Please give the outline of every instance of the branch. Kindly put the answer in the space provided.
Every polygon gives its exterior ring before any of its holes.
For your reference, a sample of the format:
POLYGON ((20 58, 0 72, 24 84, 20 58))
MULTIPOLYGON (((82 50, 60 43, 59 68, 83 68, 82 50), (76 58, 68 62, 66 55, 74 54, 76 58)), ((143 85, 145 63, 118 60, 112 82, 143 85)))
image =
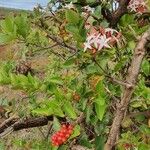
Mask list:
MULTIPOLYGON (((12 117, 3 122, 0 126, 0 138, 5 136, 9 134, 14 131, 18 131, 24 129, 32 128, 35 127, 39 127, 47 125, 49 121, 53 121, 53 116, 46 116, 44 117, 34 117, 23 119, 21 119, 17 117, 12 117)), ((82 112, 79 117, 77 119, 73 124, 75 126, 76 124, 80 124, 83 120, 84 119, 84 115, 82 112)), ((66 118, 57 117, 60 121, 65 122, 66 122, 66 118)))
POLYGON ((80 0, 80 2, 78 1, 79 2, 75 2, 72 4, 83 6, 81 7, 87 6, 87 5, 91 7, 95 7, 99 6, 102 2, 101 0, 97 0, 96 2, 87 2, 83 0, 80 0))
POLYGON ((103 8, 102 9, 102 14, 107 21, 109 22, 111 27, 116 27, 117 24, 122 16, 127 13, 127 7, 130 1, 131 0, 120 0, 119 2, 119 6, 117 10, 115 12, 111 13, 109 9, 103 8))
POLYGON ((37 26, 41 28, 46 32, 47 36, 47 38, 51 39, 52 41, 56 43, 60 46, 65 47, 63 48, 67 48, 71 51, 69 52, 77 52, 78 50, 78 49, 72 46, 65 43, 62 39, 58 39, 58 38, 50 34, 47 27, 47 23, 46 25, 42 18, 41 17, 40 22, 41 24, 40 25, 34 24, 37 26))
POLYGON ((46 31, 47 33, 47 37, 52 40, 52 41, 57 43, 57 44, 61 46, 69 49, 70 51, 71 49, 71 53, 73 51, 74 52, 78 51, 76 48, 66 44, 66 43, 63 42, 65 41, 62 41, 59 39, 51 35, 46 31))
MULTIPOLYGON (((15 131, 22 130, 22 129, 31 128, 35 127, 44 126, 48 124, 48 121, 53 121, 53 116, 46 116, 48 117, 44 116, 46 117, 34 117, 23 119, 21 119, 17 117, 12 117, 3 122, 0 126, 0 136, 1 138, 1 134, 7 130, 8 128, 12 128, 14 132, 15 131)), ((63 121, 66 119, 62 118, 58 118, 63 121)))
POLYGON ((150 118, 150 110, 145 110, 147 111, 139 112, 135 112, 131 113, 128 115, 126 116, 132 118, 140 115, 144 115, 145 117, 150 118))
POLYGON ((0 125, 0 133, 4 132, 6 128, 7 128, 13 124, 17 121, 19 121, 17 120, 19 119, 14 116, 11 117, 7 119, 1 124, 0 125))
POLYGON ((127 82, 126 82, 116 79, 108 74, 103 68, 97 61, 94 57, 93 60, 97 66, 101 69, 110 82, 117 83, 118 84, 129 88, 133 86, 134 85, 132 85, 127 82))
POLYGON ((142 35, 144 36, 141 36, 140 40, 137 45, 134 51, 134 52, 130 68, 128 69, 128 73, 126 78, 126 82, 134 86, 128 87, 126 85, 123 91, 123 95, 121 99, 121 101, 117 108, 116 112, 112 125, 107 141, 107 142, 105 145, 105 150, 111 150, 115 144, 117 139, 116 139, 118 134, 119 134, 120 125, 123 119, 129 103, 131 98, 134 91, 138 76, 140 71, 140 67, 143 59, 145 55, 147 49, 146 48, 147 43, 150 41, 150 30, 149 30, 142 35))
POLYGON ((89 149, 86 147, 84 147, 79 145, 75 145, 70 149, 73 150, 95 150, 93 149, 89 149))

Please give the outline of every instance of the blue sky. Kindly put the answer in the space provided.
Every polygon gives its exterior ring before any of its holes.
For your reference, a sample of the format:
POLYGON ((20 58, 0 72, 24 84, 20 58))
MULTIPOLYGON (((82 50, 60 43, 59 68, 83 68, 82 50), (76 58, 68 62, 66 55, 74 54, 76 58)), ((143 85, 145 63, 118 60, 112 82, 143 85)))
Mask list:
POLYGON ((46 5, 49 0, 0 0, 0 7, 14 8, 18 9, 31 10, 32 10, 35 5, 39 3, 40 4, 43 6, 47 6, 46 5))

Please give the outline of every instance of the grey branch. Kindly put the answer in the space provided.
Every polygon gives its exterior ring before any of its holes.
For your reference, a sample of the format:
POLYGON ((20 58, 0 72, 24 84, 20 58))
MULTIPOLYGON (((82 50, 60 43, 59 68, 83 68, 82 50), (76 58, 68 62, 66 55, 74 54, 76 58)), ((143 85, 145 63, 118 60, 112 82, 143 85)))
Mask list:
POLYGON ((105 146, 105 150, 111 150, 115 144, 117 139, 116 140, 118 133, 119 135, 120 126, 123 119, 126 111, 128 107, 128 103, 129 104, 136 85, 138 76, 140 71, 140 67, 143 59, 145 55, 147 49, 146 46, 149 41, 150 43, 150 29, 142 35, 134 50, 134 52, 132 60, 131 65, 128 70, 128 73, 126 79, 126 83, 128 83, 134 86, 125 86, 123 91, 123 95, 121 99, 121 101, 117 108, 116 112, 112 125, 107 141, 106 145, 105 146))

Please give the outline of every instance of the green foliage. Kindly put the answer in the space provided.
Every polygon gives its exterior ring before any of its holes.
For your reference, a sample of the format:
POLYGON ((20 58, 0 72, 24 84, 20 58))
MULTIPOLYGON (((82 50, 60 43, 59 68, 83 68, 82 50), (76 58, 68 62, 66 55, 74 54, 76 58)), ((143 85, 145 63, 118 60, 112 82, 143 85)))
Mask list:
POLYGON ((20 40, 21 36, 23 39, 26 39, 29 34, 29 23, 27 17, 27 15, 25 14, 21 14, 23 15, 15 17, 11 16, 7 17, 5 20, 1 21, 0 25, 1 27, 2 33, 0 33, 0 44, 5 44, 12 41, 17 39, 18 37, 20 40))
POLYGON ((69 24, 75 24, 75 25, 79 23, 80 19, 80 15, 76 12, 72 10, 68 9, 67 11, 66 9, 65 16, 66 14, 66 19, 69 24))
POLYGON ((78 14, 80 13, 73 11, 75 10, 66 10, 66 17, 67 23, 68 23, 66 27, 66 31, 71 32, 73 36, 74 39, 79 43, 84 42, 86 37, 86 30, 84 28, 84 22, 83 18, 78 14))
MULTIPOLYGON (((99 150, 103 150, 110 127, 116 106, 122 95, 122 86, 112 82, 110 76, 121 81, 125 81, 131 61, 134 49, 136 47, 137 37, 147 30, 148 25, 139 28, 136 14, 125 14, 120 20, 116 28, 122 35, 122 40, 120 44, 120 39, 109 49, 103 48, 100 52, 92 53, 91 51, 83 52, 84 43, 90 31, 84 27, 87 21, 91 27, 96 28, 102 27, 105 28, 109 27, 108 21, 104 19, 101 13, 102 8, 105 6, 111 10, 110 5, 103 1, 103 3, 95 7, 95 11, 91 16, 84 18, 81 14, 83 9, 79 4, 85 4, 85 2, 92 5, 96 2, 93 0, 84 1, 74 0, 68 0, 67 2, 79 3, 75 9, 68 9, 64 8, 57 11, 52 16, 43 11, 37 10, 30 15, 22 14, 15 17, 11 16, 7 17, 0 24, 0 44, 6 44, 10 42, 20 42, 22 56, 20 58, 27 60, 37 59, 40 65, 42 56, 48 58, 48 62, 44 64, 42 69, 36 66, 33 74, 24 75, 15 73, 15 63, 11 62, 1 63, 0 68, 0 85, 4 86, 7 85, 13 90, 19 90, 25 93, 27 97, 24 105, 22 100, 19 105, 21 110, 15 112, 21 117, 52 116, 50 135, 51 136, 52 132, 58 131, 63 123, 76 124, 74 131, 66 143, 58 147, 52 147, 50 142, 46 140, 42 141, 35 140, 29 141, 18 139, 13 140, 14 149, 30 149, 65 150, 69 149, 74 139, 79 144, 88 148, 99 150), (76 47, 77 52, 69 51, 59 46, 69 47, 70 46, 76 47), (80 123, 76 122, 83 112, 84 118, 80 123), (63 119, 67 121, 62 122, 63 119)), ((125 150, 126 145, 133 149, 136 148, 143 150, 149 149, 149 141, 145 142, 150 133, 147 118, 143 115, 139 115, 132 118, 124 118, 122 125, 121 137, 117 143, 118 150, 125 150)), ((150 89, 146 84, 145 80, 149 77, 150 71, 149 58, 145 57, 142 64, 138 82, 129 105, 128 113, 135 113, 141 111, 149 110, 150 100, 150 89)), ((14 106, 18 106, 18 100, 13 100, 15 101, 12 107, 15 110, 14 106)), ((0 149, 4 149, 5 147, 3 142, 0 142, 0 149)), ((54 5, 56 1, 51 1, 54 5)))
POLYGON ((103 81, 99 81, 97 85, 96 86, 96 91, 98 96, 97 97, 95 101, 95 108, 98 119, 102 120, 104 116, 107 105, 106 104, 106 95, 104 87, 103 81))
POLYGON ((17 33, 23 37, 25 39, 26 39, 29 33, 29 22, 26 14, 22 14, 21 16, 17 16, 15 19, 15 23, 17 27, 17 33))
POLYGON ((61 108, 61 106, 58 101, 54 100, 46 100, 48 101, 44 100, 44 102, 40 105, 37 106, 41 108, 38 108, 34 109, 33 108, 32 113, 38 115, 43 115, 47 116, 54 115, 61 117, 64 117, 64 114, 61 108))
POLYGON ((133 135, 133 132, 132 134, 129 130, 127 133, 124 133, 120 136, 122 136, 122 138, 120 141, 119 139, 118 150, 125 150, 126 147, 125 146, 126 144, 131 145, 129 147, 133 149, 134 148, 140 149, 141 150, 145 150, 142 148, 148 148, 149 150, 150 146, 148 144, 144 144, 142 140, 143 140, 145 139, 140 140, 141 136, 142 135, 136 135, 138 136, 133 135))

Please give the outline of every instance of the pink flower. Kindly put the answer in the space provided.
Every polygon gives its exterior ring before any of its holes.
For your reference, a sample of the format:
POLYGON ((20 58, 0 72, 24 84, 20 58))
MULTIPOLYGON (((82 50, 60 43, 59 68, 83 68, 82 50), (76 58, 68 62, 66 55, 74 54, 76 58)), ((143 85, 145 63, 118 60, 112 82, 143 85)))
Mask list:
POLYGON ((129 10, 130 8, 130 10, 139 14, 140 14, 144 13, 147 9, 147 8, 146 4, 144 0, 130 0, 128 7, 129 10))
POLYGON ((114 44, 115 43, 118 42, 118 37, 117 37, 119 33, 119 32, 115 30, 110 28, 106 28, 106 29, 101 27, 97 29, 95 28, 91 28, 91 30, 88 34, 86 41, 84 44, 84 51, 88 50, 87 49, 91 50, 96 49, 94 50, 99 51, 104 48, 111 48, 112 44, 112 40, 114 44))

